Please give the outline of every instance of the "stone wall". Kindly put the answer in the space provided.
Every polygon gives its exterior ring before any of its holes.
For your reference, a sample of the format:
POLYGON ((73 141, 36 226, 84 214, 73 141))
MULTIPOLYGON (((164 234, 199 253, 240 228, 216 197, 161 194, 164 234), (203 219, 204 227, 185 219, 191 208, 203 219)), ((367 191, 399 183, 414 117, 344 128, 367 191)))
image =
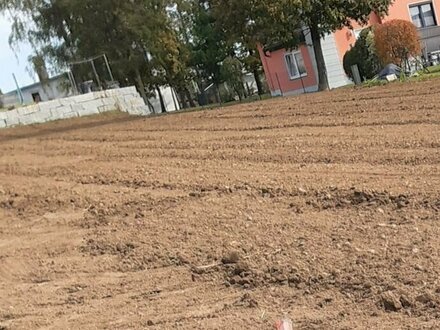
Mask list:
POLYGON ((88 116, 111 111, 119 111, 126 112, 132 115, 149 115, 150 111, 138 93, 135 87, 124 88, 97 92, 45 102, 4 112, 0 112, 0 128, 13 127, 19 125, 28 125, 41 123, 70 118, 88 116))

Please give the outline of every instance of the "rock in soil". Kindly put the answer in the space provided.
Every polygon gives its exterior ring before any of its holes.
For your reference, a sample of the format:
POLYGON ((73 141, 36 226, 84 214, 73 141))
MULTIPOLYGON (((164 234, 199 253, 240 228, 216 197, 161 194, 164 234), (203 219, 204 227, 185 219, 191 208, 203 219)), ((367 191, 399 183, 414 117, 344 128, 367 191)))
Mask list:
POLYGON ((386 291, 388 292, 383 293, 381 297, 381 303, 383 307, 386 311, 392 312, 396 312, 403 308, 402 304, 397 296, 391 291, 386 291))
POLYGON ((234 264, 238 263, 240 259, 240 255, 238 251, 229 251, 221 260, 223 264, 234 264))

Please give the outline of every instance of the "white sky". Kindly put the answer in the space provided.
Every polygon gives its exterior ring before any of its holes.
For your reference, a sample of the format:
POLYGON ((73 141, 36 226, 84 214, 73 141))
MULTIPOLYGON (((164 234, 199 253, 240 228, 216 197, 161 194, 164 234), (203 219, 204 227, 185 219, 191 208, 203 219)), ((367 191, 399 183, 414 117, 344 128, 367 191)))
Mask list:
POLYGON ((19 50, 13 51, 9 45, 8 40, 10 33, 10 29, 11 25, 10 21, 0 14, 0 88, 4 94, 5 93, 16 89, 12 74, 13 72, 16 75, 18 82, 21 86, 25 86, 34 83, 35 81, 26 70, 28 64, 27 57, 32 53, 30 45, 21 44, 19 50))

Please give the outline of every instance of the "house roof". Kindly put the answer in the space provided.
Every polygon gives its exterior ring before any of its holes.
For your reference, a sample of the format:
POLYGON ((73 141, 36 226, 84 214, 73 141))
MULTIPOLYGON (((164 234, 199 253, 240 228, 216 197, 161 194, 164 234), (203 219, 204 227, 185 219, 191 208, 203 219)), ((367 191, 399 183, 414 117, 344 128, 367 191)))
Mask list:
POLYGON ((295 35, 292 39, 292 40, 286 42, 286 41, 280 42, 282 41, 277 41, 269 42, 268 44, 264 45, 263 50, 265 54, 269 52, 273 52, 281 49, 285 49, 288 45, 289 43, 294 44, 304 44, 306 41, 305 35, 303 30, 301 29, 296 29, 295 31, 295 35))

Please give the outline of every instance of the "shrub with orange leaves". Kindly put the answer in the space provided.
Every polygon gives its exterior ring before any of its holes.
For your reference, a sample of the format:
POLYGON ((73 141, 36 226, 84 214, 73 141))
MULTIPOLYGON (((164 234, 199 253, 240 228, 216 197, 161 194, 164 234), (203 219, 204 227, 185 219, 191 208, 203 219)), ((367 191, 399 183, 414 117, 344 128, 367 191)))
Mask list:
POLYGON ((377 55, 383 64, 388 64, 393 63, 402 67, 406 60, 412 57, 416 57, 421 55, 421 46, 417 29, 411 22, 403 20, 396 19, 379 25, 375 26, 374 32, 375 36, 375 44, 377 55))

